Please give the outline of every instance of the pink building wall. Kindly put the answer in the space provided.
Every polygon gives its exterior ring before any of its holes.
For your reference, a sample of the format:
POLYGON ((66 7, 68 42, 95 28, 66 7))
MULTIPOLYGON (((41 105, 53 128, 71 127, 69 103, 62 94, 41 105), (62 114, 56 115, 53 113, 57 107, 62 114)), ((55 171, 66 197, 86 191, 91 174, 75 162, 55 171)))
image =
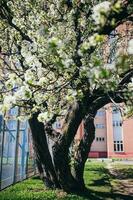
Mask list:
POLYGON ((89 154, 89 157, 107 157, 107 141, 106 126, 106 117, 105 110, 103 109, 98 110, 103 114, 101 115, 97 115, 95 118, 95 124, 96 128, 95 139, 93 142, 92 147, 91 145, 91 150, 89 154), (98 127, 99 125, 104 126, 102 127, 98 127))
POLYGON ((112 116, 111 107, 110 110, 108 108, 106 112, 107 124, 107 157, 112 158, 133 158, 133 118, 131 118, 127 119, 122 122, 122 129, 123 145, 123 151, 119 152, 115 152, 114 149, 114 145, 113 132, 113 128, 112 123, 113 125, 112 116))
POLYGON ((125 133, 124 136, 124 147, 125 151, 128 156, 133 157, 133 118, 131 118, 129 119, 124 121, 123 126, 123 132, 125 133))
MULTIPOLYGON (((89 157, 97 158, 99 157, 118 158, 133 158, 133 118, 127 119, 122 122, 122 126, 120 125, 121 126, 120 129, 122 132, 122 139, 123 150, 121 151, 114 151, 114 141, 116 140, 114 137, 114 130, 113 123, 114 119, 119 121, 120 119, 121 118, 114 117, 111 104, 108 104, 106 107, 99 110, 101 112, 102 110, 103 114, 104 115, 99 116, 98 114, 95 118, 95 122, 96 130, 95 138, 92 144, 91 150, 89 154, 89 157), (99 124, 105 127, 102 128, 98 128, 99 124), (105 139, 102 140, 102 138, 103 138, 105 139), (101 140, 98 139, 100 139, 101 137, 101 140)), ((82 122, 77 132, 76 139, 79 141, 82 137, 84 133, 83 123, 82 122)))

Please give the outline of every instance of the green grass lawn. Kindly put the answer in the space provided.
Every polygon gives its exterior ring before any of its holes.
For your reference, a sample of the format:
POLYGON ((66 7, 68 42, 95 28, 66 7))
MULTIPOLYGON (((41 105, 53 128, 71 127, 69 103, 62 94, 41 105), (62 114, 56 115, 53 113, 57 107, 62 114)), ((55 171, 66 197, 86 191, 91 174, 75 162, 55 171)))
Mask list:
POLYGON ((72 194, 68 194, 60 190, 46 190, 43 185, 42 181, 36 178, 31 178, 15 185, 8 188, 0 192, 0 200, 59 200, 102 200, 100 199, 107 200, 119 200, 126 199, 128 200, 133 199, 131 196, 121 194, 113 193, 111 183, 114 179, 109 173, 105 166, 106 164, 103 162, 88 162, 86 165, 85 172, 84 177, 85 175, 85 182, 88 189, 88 190, 85 194, 81 194, 80 196, 72 194))

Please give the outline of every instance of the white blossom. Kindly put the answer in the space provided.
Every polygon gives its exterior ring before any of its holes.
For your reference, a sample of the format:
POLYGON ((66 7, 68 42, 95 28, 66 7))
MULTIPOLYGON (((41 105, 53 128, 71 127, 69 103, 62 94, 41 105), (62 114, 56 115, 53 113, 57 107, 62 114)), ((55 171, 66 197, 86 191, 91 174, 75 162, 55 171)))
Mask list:
POLYGON ((35 83, 35 75, 32 69, 29 69, 25 72, 24 77, 26 82, 31 83, 35 83))
POLYGON ((4 104, 15 104, 16 102, 16 98, 14 96, 10 95, 6 96, 5 96, 4 100, 4 104))
POLYGON ((44 94, 42 93, 35 93, 34 96, 35 101, 37 105, 41 105, 44 101, 44 94))
POLYGON ((131 56, 133 53, 133 39, 132 39, 128 42, 128 46, 127 51, 131 56))
POLYGON ((103 23, 105 18, 105 15, 109 12, 111 4, 109 1, 105 1, 101 3, 96 5, 96 6, 93 7, 93 12, 92 17, 95 22, 95 24, 99 25, 103 23))
POLYGON ((25 60, 27 64, 27 65, 31 66, 35 65, 34 64, 35 55, 32 55, 30 52, 25 55, 25 60))
POLYGON ((52 15, 54 15, 56 10, 55 6, 53 5, 55 4, 51 4, 50 7, 50 11, 52 15))
POLYGON ((44 69, 40 66, 38 66, 37 71, 37 75, 39 79, 43 77, 44 75, 44 69))
POLYGON ((0 107, 2 108, 0 108, 2 113, 6 112, 7 111, 11 108, 12 108, 12 106, 16 104, 16 100, 15 96, 10 95, 6 95, 8 96, 5 96, 3 102, 3 106, 0 107))
POLYGON ((83 56, 83 53, 87 51, 90 47, 94 47, 98 44, 103 41, 104 37, 103 36, 96 33, 94 34, 88 38, 88 40, 83 42, 83 44, 81 46, 80 50, 78 52, 79 55, 83 56))
POLYGON ((56 47, 60 48, 62 45, 62 41, 56 37, 53 37, 49 39, 48 42, 50 45, 50 47, 56 47))
MULTIPOLYGON (((116 76, 129 69, 130 69, 130 65, 127 66, 118 58, 115 66, 115 63, 105 66, 106 57, 104 61, 104 47, 106 48, 107 37, 105 35, 105 43, 100 45, 99 44, 104 41, 104 36, 98 34, 100 28, 104 28, 106 20, 110 13, 110 11, 117 14, 121 8, 120 0, 113 2, 110 0, 104 1, 92 8, 92 20, 86 18, 88 12, 91 8, 91 3, 87 0, 73 1, 73 6, 70 10, 63 1, 54 0, 54 4, 47 0, 46 7, 42 5, 42 1, 38 0, 36 6, 29 0, 19 1, 9 1, 7 4, 11 7, 12 13, 15 13, 12 22, 18 26, 21 31, 25 34, 25 40, 20 32, 12 28, 3 19, 2 26, 1 44, 3 52, 6 52, 11 46, 11 56, 5 56, 5 63, 1 59, 0 64, 2 67, 0 74, 1 78, 0 93, 0 101, 3 105, 0 108, 3 113, 15 105, 21 106, 22 113, 20 113, 20 118, 24 118, 38 112, 41 112, 38 117, 41 122, 49 120, 52 114, 50 113, 61 113, 65 114, 69 103, 71 103, 82 98, 87 88, 92 92, 94 88, 98 88, 100 86, 103 90, 110 89, 114 85, 118 85, 117 81, 121 78, 116 76), (75 28, 74 18, 80 5, 84 7, 83 8, 78 17, 78 23, 81 33, 81 46, 77 45, 77 32, 75 28), (95 49, 94 54, 91 50, 91 56, 86 55, 88 54, 90 49, 95 49), (80 59, 82 66, 79 67, 77 61, 80 59), (79 76, 75 78, 75 74, 79 71, 79 76), (82 86, 82 80, 86 80, 86 83, 82 86), (24 10, 27 12, 27 16, 23 15, 24 10), (33 42, 26 41, 29 37, 33 42), (78 58, 77 51, 81 58, 78 58), (48 103, 46 107, 44 102, 48 103), (95 22, 95 27, 93 22, 95 22)), ((133 54, 133 38, 129 43, 127 50, 129 54, 133 54)), ((110 15, 108 22, 112 25, 116 22, 115 16, 112 20, 110 15)), ((132 88, 132 82, 130 82, 128 87, 132 88)), ((120 48, 117 48, 116 55, 120 48)), ((107 54, 109 53, 109 49, 107 49, 107 54)))
POLYGON ((61 62, 65 65, 64 66, 68 68, 69 67, 72 65, 73 61, 72 59, 66 59, 61 62))
POLYGON ((32 94, 32 92, 27 85, 25 86, 23 86, 18 89, 20 90, 17 90, 17 93, 16 91, 14 95, 18 101, 20 99, 23 100, 27 100, 31 98, 32 94))
POLYGON ((38 82, 38 85, 41 86, 46 85, 47 81, 46 77, 41 77, 38 82))
POLYGON ((38 121, 43 122, 45 122, 48 118, 48 112, 43 112, 42 114, 41 112, 38 116, 38 121))

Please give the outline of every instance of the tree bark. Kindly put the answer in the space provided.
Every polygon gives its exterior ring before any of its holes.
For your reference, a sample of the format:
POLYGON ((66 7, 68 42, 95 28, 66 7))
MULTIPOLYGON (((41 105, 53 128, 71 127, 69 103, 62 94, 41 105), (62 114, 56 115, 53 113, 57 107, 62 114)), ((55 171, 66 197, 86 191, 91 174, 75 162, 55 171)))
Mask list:
POLYGON ((77 190, 81 190, 81 186, 78 182, 78 181, 74 179, 71 172, 71 168, 69 156, 69 150, 66 145, 64 140, 64 144, 63 141, 58 141, 58 144, 55 144, 53 147, 53 151, 54 163, 57 176, 60 183, 62 187, 62 189, 68 192, 76 192, 77 190), (61 144, 62 146, 59 145, 61 144))
POLYGON ((97 89, 96 94, 94 92, 94 98, 90 104, 88 104, 88 107, 86 111, 86 115, 84 119, 84 134, 78 146, 74 156, 74 165, 72 173, 76 180, 80 183, 83 188, 85 187, 84 179, 83 177, 85 164, 89 154, 92 143, 95 137, 95 129, 94 120, 97 110, 98 110, 111 101, 108 95, 106 94, 102 96, 100 95, 99 97, 99 92, 97 89))
POLYGON ((79 125, 81 122, 84 115, 83 108, 83 104, 82 106, 81 102, 78 102, 74 104, 70 109, 67 116, 66 116, 64 124, 62 130, 62 134, 57 141, 53 146, 53 156, 56 173, 59 181, 65 191, 75 191, 80 190, 82 189, 80 183, 72 176, 70 164, 71 160, 69 157, 69 149, 72 142, 79 126, 79 125))
POLYGON ((83 137, 80 142, 75 153, 74 158, 74 165, 73 170, 72 172, 75 179, 80 183, 83 188, 85 187, 83 176, 84 171, 85 163, 88 157, 92 143, 95 137, 95 130, 94 119, 97 111, 104 106, 109 103, 111 103, 111 98, 115 100, 115 102, 119 103, 123 102, 123 100, 122 96, 119 96, 119 92, 117 95, 111 92, 107 94, 104 94, 103 92, 103 96, 101 95, 99 96, 98 94, 97 96, 88 107, 87 111, 86 112, 87 114, 84 120, 84 133, 83 137))
POLYGON ((69 147, 70 146, 66 145, 66 141, 64 137, 61 137, 64 135, 60 135, 58 139, 56 138, 55 142, 53 146, 53 153, 52 157, 51 157, 48 146, 47 141, 46 135, 43 123, 38 122, 37 118, 38 114, 34 114, 32 118, 29 121, 30 126, 32 133, 33 143, 36 156, 36 161, 38 169, 40 176, 47 188, 60 188, 68 192, 73 191, 73 192, 77 190, 80 186, 78 183, 73 177, 71 173, 69 157, 69 147))
POLYGON ((33 116, 29 121, 30 126, 32 134, 33 144, 36 156, 36 159, 38 170, 40 174, 41 179, 43 180, 46 186, 46 187, 51 188, 60 188, 60 185, 57 178, 54 167, 53 165, 51 156, 49 150, 47 142, 47 139, 45 134, 44 127, 43 123, 39 122, 38 121, 37 119, 38 113, 37 113, 33 115, 33 116))
POLYGON ((85 163, 88 157, 88 154, 90 151, 91 146, 93 141, 95 137, 95 129, 94 120, 94 116, 90 116, 88 115, 84 120, 84 134, 82 139, 81 140, 76 152, 75 151, 74 158, 74 165, 72 170, 73 175, 78 182, 82 186, 80 187, 85 188, 84 177, 83 179, 84 169, 85 163))

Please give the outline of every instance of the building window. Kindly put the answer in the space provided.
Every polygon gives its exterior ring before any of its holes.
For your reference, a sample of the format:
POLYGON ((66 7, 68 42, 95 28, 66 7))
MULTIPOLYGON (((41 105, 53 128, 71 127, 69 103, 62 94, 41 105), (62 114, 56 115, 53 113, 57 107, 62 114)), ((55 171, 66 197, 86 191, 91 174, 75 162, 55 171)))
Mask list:
POLYGON ((114 141, 114 151, 117 152, 123 152, 123 141, 114 141))
POLYGON ((8 120, 6 124, 7 125, 7 129, 12 130, 16 130, 17 126, 17 121, 15 120, 8 120))
POLYGON ((18 109, 17 108, 13 108, 9 110, 8 113, 10 116, 14 116, 17 115, 18 111, 18 109))
POLYGON ((101 128, 105 128, 104 124, 96 124, 96 126, 95 124, 96 128, 103 129, 101 128))
POLYGON ((112 108, 113 110, 113 114, 116 114, 120 113, 119 109, 114 107, 112 108))
POLYGON ((101 141, 99 142, 104 142, 105 138, 104 140, 104 137, 96 137, 96 141, 98 142, 101 141))
POLYGON ((56 122, 55 125, 56 130, 57 129, 61 129, 61 123, 60 122, 56 122))
POLYGON ((122 121, 113 121, 113 126, 116 127, 122 126, 122 121))
POLYGON ((105 112, 103 111, 97 111, 97 116, 104 116, 105 112))
POLYGON ((20 122, 20 129, 22 130, 26 129, 26 122, 20 122))

